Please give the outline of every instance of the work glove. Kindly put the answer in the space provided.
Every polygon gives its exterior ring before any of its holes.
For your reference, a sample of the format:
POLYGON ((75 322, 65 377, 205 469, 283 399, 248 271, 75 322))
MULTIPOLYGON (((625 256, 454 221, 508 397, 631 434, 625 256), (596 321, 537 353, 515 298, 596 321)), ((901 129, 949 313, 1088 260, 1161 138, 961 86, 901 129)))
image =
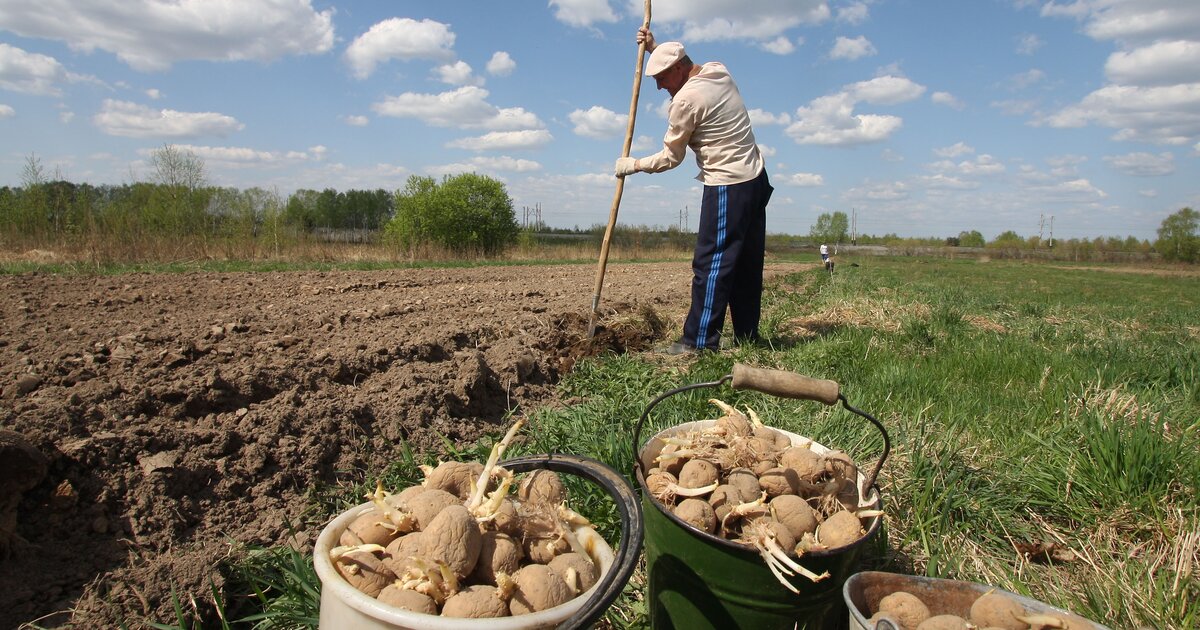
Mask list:
POLYGON ((638 160, 631 157, 622 157, 617 159, 615 166, 615 173, 617 177, 624 177, 639 171, 638 160))

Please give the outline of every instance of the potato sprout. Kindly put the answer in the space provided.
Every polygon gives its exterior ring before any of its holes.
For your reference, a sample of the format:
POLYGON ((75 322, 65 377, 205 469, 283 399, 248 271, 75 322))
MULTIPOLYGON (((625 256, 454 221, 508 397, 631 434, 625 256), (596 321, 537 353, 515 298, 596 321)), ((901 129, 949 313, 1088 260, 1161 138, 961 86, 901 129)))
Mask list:
POLYGON ((844 453, 816 448, 811 440, 797 439, 765 424, 751 408, 742 412, 720 400, 709 400, 723 414, 701 430, 683 430, 654 437, 645 461, 655 466, 644 477, 647 493, 689 526, 754 548, 778 580, 790 590, 797 591, 787 576, 802 576, 815 582, 829 575, 811 572, 798 562, 805 552, 841 547, 864 536, 861 519, 882 515, 881 511, 864 509, 856 464, 844 453))
MULTIPOLYGON (((367 497, 370 503, 339 536, 340 545, 330 551, 330 559, 341 576, 357 590, 385 604, 416 613, 465 618, 491 618, 535 612, 565 603, 592 587, 600 577, 595 561, 575 534, 576 528, 591 528, 587 519, 567 506, 567 489, 555 472, 540 470, 517 476, 498 463, 524 421, 518 420, 492 449, 486 463, 442 462, 434 467, 424 467, 425 483, 392 494, 380 483, 367 497)), ((672 490, 707 493, 713 490, 680 488, 671 479, 672 490)))

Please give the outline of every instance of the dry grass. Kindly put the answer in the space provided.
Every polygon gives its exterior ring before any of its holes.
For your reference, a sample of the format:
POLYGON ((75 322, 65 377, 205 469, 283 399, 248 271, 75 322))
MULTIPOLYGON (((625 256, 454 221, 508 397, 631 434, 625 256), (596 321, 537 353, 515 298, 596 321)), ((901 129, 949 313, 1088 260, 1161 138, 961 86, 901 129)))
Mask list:
MULTIPOLYGON (((1106 388, 1100 385, 1089 385, 1081 396, 1073 400, 1072 415, 1076 417, 1085 412, 1097 413, 1105 417, 1131 423, 1147 421, 1157 424, 1161 415, 1138 401, 1136 396, 1125 391, 1124 387, 1120 385, 1106 388)), ((1169 436, 1164 433, 1164 437, 1171 438, 1169 436)))
POLYGON ((868 328, 891 333, 899 332, 903 327, 905 321, 913 319, 927 319, 930 314, 930 306, 922 303, 904 303, 860 297, 850 300, 840 300, 807 316, 790 320, 787 327, 791 333, 799 337, 808 337, 827 333, 838 328, 868 328))
POLYGON ((963 317, 964 321, 978 329, 991 332, 1000 333, 1008 333, 1008 328, 1003 325, 987 317, 980 315, 968 315, 963 317))

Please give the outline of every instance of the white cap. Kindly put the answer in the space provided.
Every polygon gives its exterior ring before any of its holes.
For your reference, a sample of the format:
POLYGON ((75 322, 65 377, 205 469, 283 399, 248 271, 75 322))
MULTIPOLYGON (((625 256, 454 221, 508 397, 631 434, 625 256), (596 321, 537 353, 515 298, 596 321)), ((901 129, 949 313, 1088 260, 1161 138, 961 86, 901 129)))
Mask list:
POLYGON ((655 47, 647 63, 646 72, 651 76, 655 76, 668 69, 681 59, 686 55, 683 45, 678 42, 666 42, 655 47))

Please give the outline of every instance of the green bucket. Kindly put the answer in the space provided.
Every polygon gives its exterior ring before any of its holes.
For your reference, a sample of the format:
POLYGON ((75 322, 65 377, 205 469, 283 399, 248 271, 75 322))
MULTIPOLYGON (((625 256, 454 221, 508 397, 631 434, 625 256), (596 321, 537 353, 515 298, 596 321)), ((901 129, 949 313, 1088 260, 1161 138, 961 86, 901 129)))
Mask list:
MULTIPOLYGON (((751 628, 756 629, 843 628, 848 614, 842 595, 843 584, 857 569, 863 550, 880 535, 882 516, 869 518, 865 536, 849 546, 821 552, 807 552, 798 562, 815 573, 827 571, 831 576, 816 583, 799 576, 790 581, 799 591, 799 595, 782 586, 754 549, 695 529, 682 521, 649 495, 644 476, 663 444, 662 438, 711 425, 713 420, 683 423, 654 435, 637 451, 635 474, 642 492, 650 624, 655 629, 751 628)), ((883 509, 876 478, 891 448, 887 432, 875 418, 848 405, 835 381, 813 379, 787 372, 754 368, 735 363, 731 374, 717 381, 684 386, 661 395, 648 405, 634 430, 634 444, 639 445, 642 427, 655 405, 676 393, 703 387, 714 387, 730 381, 733 389, 751 389, 778 396, 818 401, 830 406, 840 400, 846 409, 871 421, 883 434, 884 452, 869 477, 859 473, 860 503, 883 509)), ((821 453, 830 449, 813 442, 812 449, 821 453)), ((805 438, 785 431, 795 444, 805 438)))

